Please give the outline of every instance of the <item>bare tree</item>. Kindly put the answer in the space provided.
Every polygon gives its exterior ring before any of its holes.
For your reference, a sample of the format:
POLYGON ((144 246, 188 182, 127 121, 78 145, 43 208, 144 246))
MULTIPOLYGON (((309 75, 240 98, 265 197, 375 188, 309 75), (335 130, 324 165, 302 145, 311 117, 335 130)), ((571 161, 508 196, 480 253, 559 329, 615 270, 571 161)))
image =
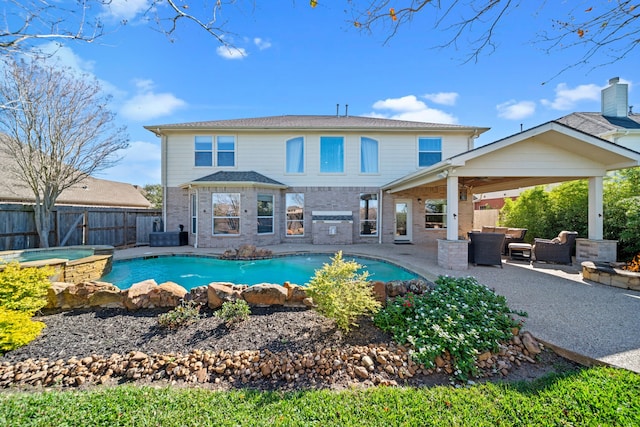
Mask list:
POLYGON ((577 65, 596 62, 594 66, 612 63, 629 55, 640 43, 640 3, 636 0, 587 0, 568 2, 552 2, 544 1, 534 4, 520 0, 453 0, 449 1, 435 0, 348 0, 351 23, 358 29, 369 32, 380 31, 385 32, 387 42, 415 18, 431 19, 432 27, 427 29, 444 32, 448 37, 446 43, 433 47, 456 48, 463 45, 467 53, 463 62, 477 61, 480 55, 493 52, 496 48, 496 33, 502 23, 510 19, 509 14, 519 8, 530 10, 532 18, 551 5, 563 9, 563 16, 557 16, 542 24, 538 33, 534 35, 532 41, 539 44, 548 52, 577 48, 583 51, 577 62, 569 65, 560 72, 577 65))
POLYGON ((115 116, 108 108, 109 97, 104 95, 98 82, 83 75, 74 74, 72 70, 35 62, 21 62, 11 61, 4 67, 0 88, 0 132, 4 133, 0 147, 4 154, 14 159, 15 165, 9 172, 31 189, 35 199, 34 213, 41 247, 49 247, 50 214, 60 193, 94 172, 110 167, 117 161, 116 151, 128 147, 128 136, 123 128, 115 127, 115 116))
MULTIPOLYGON (((93 42, 129 22, 123 18, 118 21, 111 18, 108 12, 112 7, 116 9, 127 5, 126 0, 80 0, 70 1, 32 0, 6 0, 0 10, 0 15, 4 18, 0 23, 0 53, 23 51, 32 46, 34 41, 43 40, 93 42)), ((155 29, 164 34, 172 41, 172 37, 181 22, 193 24, 210 35, 222 45, 230 45, 224 37, 228 33, 224 28, 226 21, 219 22, 219 11, 224 7, 234 4, 236 0, 213 0, 209 2, 188 2, 184 0, 147 0, 143 2, 129 3, 130 7, 139 7, 131 10, 137 19, 145 20, 155 29)))

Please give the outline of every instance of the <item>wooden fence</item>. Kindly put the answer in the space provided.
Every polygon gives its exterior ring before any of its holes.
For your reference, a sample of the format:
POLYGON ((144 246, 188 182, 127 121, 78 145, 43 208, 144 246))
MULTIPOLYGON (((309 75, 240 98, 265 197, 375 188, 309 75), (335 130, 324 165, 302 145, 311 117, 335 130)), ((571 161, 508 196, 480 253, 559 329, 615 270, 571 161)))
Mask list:
MULTIPOLYGON (((161 210, 149 209, 109 208, 66 206, 56 206, 51 215, 52 229, 48 239, 51 246, 92 245, 108 245, 119 247, 141 244, 137 228, 139 224, 157 223, 161 217, 161 210), (138 220, 142 218, 150 218, 146 220, 138 220)), ((35 248, 39 247, 39 240, 35 225, 33 206, 18 204, 0 204, 0 250, 13 250, 35 248)))

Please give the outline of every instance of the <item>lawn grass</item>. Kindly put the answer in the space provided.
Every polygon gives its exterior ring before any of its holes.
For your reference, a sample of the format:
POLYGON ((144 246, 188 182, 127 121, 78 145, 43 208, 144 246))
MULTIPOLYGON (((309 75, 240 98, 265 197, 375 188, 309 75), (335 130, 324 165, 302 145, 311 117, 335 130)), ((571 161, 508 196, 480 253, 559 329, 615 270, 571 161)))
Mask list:
POLYGON ((216 392, 203 389, 158 388, 129 385, 96 388, 90 391, 0 392, 0 425, 15 426, 229 426, 243 425, 258 426, 394 426, 459 425, 466 426, 527 425, 592 426, 640 426, 640 375, 620 369, 596 367, 559 374, 553 374, 535 381, 510 384, 484 384, 461 388, 446 386, 427 388, 375 388, 360 390, 334 391, 262 392, 238 389, 230 392, 216 392))

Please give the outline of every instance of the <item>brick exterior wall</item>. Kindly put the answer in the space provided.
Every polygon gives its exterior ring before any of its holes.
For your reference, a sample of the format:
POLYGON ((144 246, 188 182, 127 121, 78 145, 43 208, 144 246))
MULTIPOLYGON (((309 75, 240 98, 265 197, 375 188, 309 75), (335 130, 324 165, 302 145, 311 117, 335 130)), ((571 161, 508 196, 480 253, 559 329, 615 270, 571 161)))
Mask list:
MULTIPOLYGON (((346 244, 379 243, 379 236, 360 235, 360 195, 370 193, 380 195, 378 187, 291 187, 285 190, 249 187, 198 187, 198 189, 182 189, 173 187, 167 189, 166 214, 166 231, 178 230, 181 223, 189 233, 189 244, 194 246, 196 239, 191 229, 190 192, 198 192, 198 246, 214 248, 236 248, 245 244, 260 246, 284 243, 346 244), (237 193, 241 195, 240 207, 241 215, 239 235, 212 235, 212 193, 237 193), (305 234, 301 236, 286 236, 286 193, 304 193, 304 220, 305 234), (274 196, 274 232, 270 234, 257 234, 257 198, 258 194, 270 194, 274 196), (317 221, 314 225, 312 218, 312 211, 350 211, 353 215, 353 224, 340 224, 317 221), (337 226, 336 235, 330 235, 328 226, 337 226)), ((433 243, 439 239, 446 238, 446 229, 426 229, 423 200, 447 198, 445 186, 438 187, 422 187, 405 192, 390 194, 383 193, 382 212, 378 211, 378 229, 383 243, 393 243, 395 235, 395 200, 400 199, 410 199, 412 208, 412 243, 433 243)), ((472 201, 460 202, 459 235, 466 235, 466 230, 470 230, 473 216, 472 201)))

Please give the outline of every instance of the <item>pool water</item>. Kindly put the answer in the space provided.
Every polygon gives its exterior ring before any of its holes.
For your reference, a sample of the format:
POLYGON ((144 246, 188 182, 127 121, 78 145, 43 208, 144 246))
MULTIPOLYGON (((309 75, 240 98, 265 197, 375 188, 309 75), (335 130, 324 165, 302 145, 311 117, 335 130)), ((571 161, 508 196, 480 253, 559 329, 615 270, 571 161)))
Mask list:
MULTIPOLYGON (((112 271, 100 280, 112 283, 121 289, 126 289, 138 282, 152 278, 158 283, 169 281, 175 282, 188 290, 195 287, 206 285, 211 282, 227 282, 251 285, 262 283, 272 283, 281 284, 286 281, 304 286, 315 275, 315 270, 321 268, 323 264, 331 262, 331 255, 298 255, 279 257, 264 260, 244 261, 221 260, 214 258, 186 256, 173 256, 146 258, 114 262, 112 271)), ((366 267, 362 270, 369 271, 369 279, 383 281, 416 279, 418 275, 391 263, 365 258, 342 256, 346 260, 353 260, 366 267)))

